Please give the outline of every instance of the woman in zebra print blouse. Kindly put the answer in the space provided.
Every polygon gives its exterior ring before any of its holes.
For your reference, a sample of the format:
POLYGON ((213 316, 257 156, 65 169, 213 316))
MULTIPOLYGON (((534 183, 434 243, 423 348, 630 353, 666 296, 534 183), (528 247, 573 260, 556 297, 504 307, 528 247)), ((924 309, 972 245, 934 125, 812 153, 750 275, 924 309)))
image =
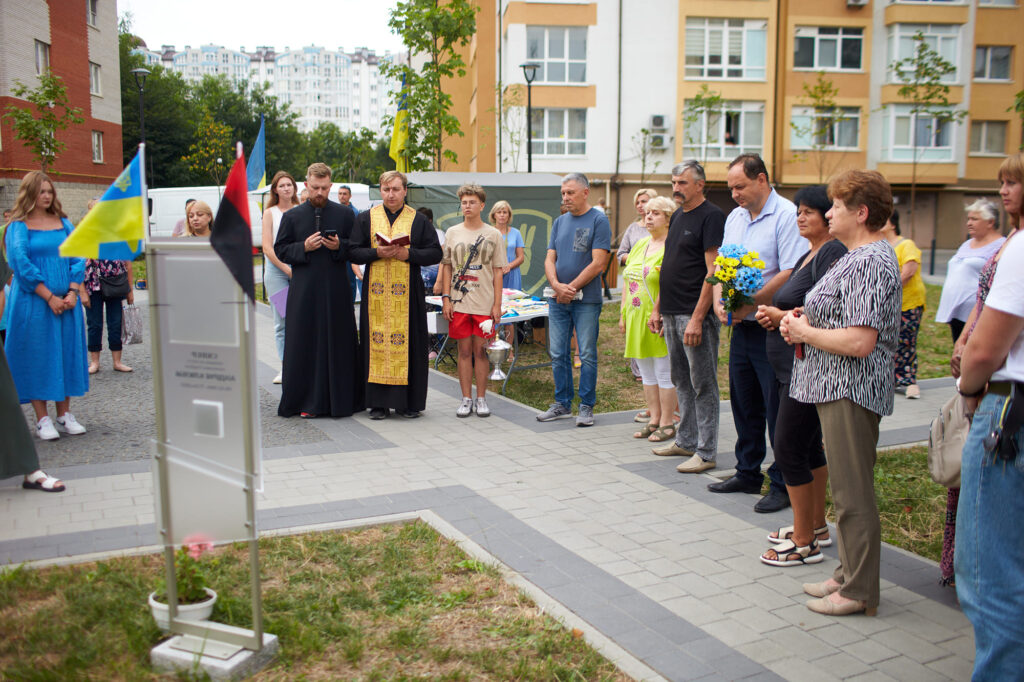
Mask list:
POLYGON ((879 598, 880 525, 875 497, 873 473, 881 415, 892 414, 894 387, 892 364, 898 338, 901 303, 901 280, 896 256, 881 231, 893 209, 891 189, 884 177, 875 171, 850 170, 831 182, 828 189, 833 205, 827 216, 831 233, 849 249, 806 295, 804 308, 786 314, 779 328, 787 342, 802 345, 793 366, 791 398, 816 405, 821 424, 836 513, 840 563, 831 578, 821 583, 804 584, 804 591, 817 598, 806 603, 810 610, 828 615, 876 614, 879 598))

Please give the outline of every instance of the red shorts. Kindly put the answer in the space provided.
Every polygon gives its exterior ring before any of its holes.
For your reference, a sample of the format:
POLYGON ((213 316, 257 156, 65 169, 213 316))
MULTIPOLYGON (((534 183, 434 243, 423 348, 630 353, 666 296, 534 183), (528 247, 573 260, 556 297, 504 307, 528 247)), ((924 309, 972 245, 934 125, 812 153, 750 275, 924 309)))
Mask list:
POLYGON ((449 337, 456 340, 461 339, 468 338, 473 335, 483 338, 490 338, 484 333, 479 326, 481 322, 492 319, 490 315, 478 315, 454 311, 453 318, 449 325, 449 337))

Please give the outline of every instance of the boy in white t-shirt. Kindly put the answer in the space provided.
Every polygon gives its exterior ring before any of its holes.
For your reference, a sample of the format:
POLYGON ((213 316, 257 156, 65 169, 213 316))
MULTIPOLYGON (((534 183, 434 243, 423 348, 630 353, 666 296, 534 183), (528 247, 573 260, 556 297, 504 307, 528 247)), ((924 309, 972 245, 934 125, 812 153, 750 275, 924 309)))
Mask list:
POLYGON ((458 371, 463 400, 456 412, 457 417, 468 417, 475 408, 478 417, 488 417, 490 412, 485 400, 489 363, 485 348, 486 341, 493 333, 485 333, 480 324, 490 319, 495 330, 501 316, 502 288, 502 267, 508 263, 502 234, 495 228, 483 222, 481 216, 486 200, 484 189, 475 183, 461 186, 457 192, 465 222, 447 229, 438 281, 443 285, 442 303, 444 316, 449 322, 449 336, 458 343, 458 371), (472 399, 474 357, 477 399, 472 399))

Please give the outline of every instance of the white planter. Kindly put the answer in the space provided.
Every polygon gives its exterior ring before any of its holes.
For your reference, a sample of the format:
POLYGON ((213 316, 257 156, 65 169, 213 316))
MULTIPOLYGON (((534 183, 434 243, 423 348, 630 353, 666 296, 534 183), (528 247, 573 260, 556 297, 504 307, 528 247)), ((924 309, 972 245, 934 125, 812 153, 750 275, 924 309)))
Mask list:
MULTIPOLYGON (((214 605, 217 599, 217 593, 209 588, 204 588, 209 598, 202 602, 194 604, 178 604, 178 620, 198 621, 208 620, 212 613, 214 605)), ((169 631, 169 606, 156 600, 156 592, 149 594, 148 602, 156 624, 164 631, 169 631)))

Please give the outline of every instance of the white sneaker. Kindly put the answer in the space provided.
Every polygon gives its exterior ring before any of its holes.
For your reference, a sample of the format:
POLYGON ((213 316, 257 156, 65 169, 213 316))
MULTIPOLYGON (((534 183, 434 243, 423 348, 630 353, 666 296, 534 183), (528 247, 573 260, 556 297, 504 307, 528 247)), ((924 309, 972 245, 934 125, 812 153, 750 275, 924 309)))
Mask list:
POLYGON ((86 428, 77 421, 72 413, 68 412, 62 417, 57 417, 57 427, 69 434, 74 435, 78 435, 86 433, 86 428))
POLYGON ((489 417, 491 413, 484 397, 476 397, 475 404, 474 408, 478 417, 489 417))
POLYGON ((274 378, 273 380, 273 384, 282 384, 282 378, 283 372, 279 372, 274 378))
POLYGON ((51 419, 49 416, 45 416, 37 421, 37 435, 42 440, 54 440, 59 438, 59 434, 55 428, 51 419))
POLYGON ((472 398, 468 397, 464 397, 456 412, 456 416, 462 418, 468 417, 472 412, 474 402, 472 398))

